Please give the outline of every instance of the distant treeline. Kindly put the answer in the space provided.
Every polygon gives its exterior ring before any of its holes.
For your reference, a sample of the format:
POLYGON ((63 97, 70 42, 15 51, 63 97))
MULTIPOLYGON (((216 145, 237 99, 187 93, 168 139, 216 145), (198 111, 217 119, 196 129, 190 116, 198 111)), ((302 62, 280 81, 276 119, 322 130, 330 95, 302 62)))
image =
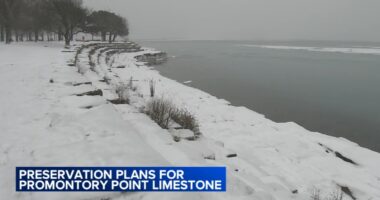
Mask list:
POLYGON ((65 45, 70 45, 70 41, 72 41, 75 34, 81 32, 88 33, 94 35, 100 34, 103 41, 114 42, 117 36, 127 36, 129 33, 128 25, 126 19, 113 13, 106 11, 90 11, 83 7, 83 0, 0 0, 0 41, 7 43, 14 41, 33 41, 54 40, 65 41, 65 45))

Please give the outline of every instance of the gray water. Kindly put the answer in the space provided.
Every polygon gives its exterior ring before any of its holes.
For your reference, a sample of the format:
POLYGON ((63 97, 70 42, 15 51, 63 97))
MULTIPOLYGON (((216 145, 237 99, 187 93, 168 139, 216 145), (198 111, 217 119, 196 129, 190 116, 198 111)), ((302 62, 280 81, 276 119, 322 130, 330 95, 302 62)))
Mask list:
MULTIPOLYGON (((312 131, 317 131, 325 134, 347 138, 367 148, 380 152, 380 55, 347 54, 341 53, 313 52, 302 50, 280 50, 241 46, 243 44, 258 43, 243 41, 227 41, 222 42, 210 41, 141 41, 143 45, 165 51, 172 57, 166 64, 156 67, 163 75, 182 82, 192 80, 191 86, 198 88, 218 97, 230 101, 233 105, 244 106, 263 114, 268 118, 277 122, 293 121, 312 131)), ((346 43, 292 42, 286 44, 274 43, 281 45, 306 46, 358 46, 367 45, 380 46, 380 44, 346 43)))

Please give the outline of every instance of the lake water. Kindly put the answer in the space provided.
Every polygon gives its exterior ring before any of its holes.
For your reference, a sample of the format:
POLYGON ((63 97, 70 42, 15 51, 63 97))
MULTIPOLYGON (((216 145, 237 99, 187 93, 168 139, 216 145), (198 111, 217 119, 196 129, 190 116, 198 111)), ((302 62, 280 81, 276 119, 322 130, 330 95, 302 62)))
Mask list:
MULTIPOLYGON (((181 82, 191 80, 191 86, 198 88, 218 97, 230 101, 233 105, 244 106, 263 114, 268 118, 277 122, 293 121, 310 130, 346 138, 380 153, 380 55, 331 52, 320 47, 360 47, 365 49, 371 46, 370 50, 380 51, 380 44, 369 43, 295 42, 282 43, 277 42, 217 41, 139 41, 143 45, 165 51, 172 56, 166 64, 156 67, 163 75, 181 82), (252 45, 281 45, 280 49, 258 47, 252 45), (305 47, 319 47, 314 49, 304 48, 288 48, 288 46, 305 47)), ((337 51, 350 52, 350 49, 330 49, 330 51, 337 51)))

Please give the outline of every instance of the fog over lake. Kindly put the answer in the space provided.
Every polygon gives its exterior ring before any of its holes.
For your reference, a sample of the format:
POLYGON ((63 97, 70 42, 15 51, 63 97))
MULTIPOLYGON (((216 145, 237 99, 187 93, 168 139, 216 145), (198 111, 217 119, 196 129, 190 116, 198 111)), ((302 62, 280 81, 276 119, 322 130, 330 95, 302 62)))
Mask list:
POLYGON ((362 1, 354 0, 238 0, 122 0, 85 0, 85 4, 90 8, 110 10, 126 17, 129 21, 132 39, 157 39, 216 40, 226 39, 241 40, 348 40, 371 41, 380 41, 380 0, 366 0, 362 1))

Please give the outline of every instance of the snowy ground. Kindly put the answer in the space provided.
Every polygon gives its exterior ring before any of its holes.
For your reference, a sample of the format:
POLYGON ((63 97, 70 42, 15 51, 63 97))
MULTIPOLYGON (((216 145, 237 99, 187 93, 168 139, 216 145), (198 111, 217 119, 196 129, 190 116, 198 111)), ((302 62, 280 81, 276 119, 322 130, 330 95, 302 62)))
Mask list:
MULTIPOLYGON (((323 195, 328 195, 340 186, 351 192, 356 199, 380 199, 380 154, 361 147, 356 144, 346 140, 308 131, 294 123, 276 123, 255 112, 243 107, 230 106, 228 102, 164 77, 152 68, 136 61, 135 56, 157 52, 151 49, 133 53, 114 53, 107 58, 106 53, 113 49, 98 48, 92 56, 88 56, 94 46, 87 47, 79 54, 77 66, 71 66, 75 55, 74 49, 67 51, 57 44, 25 44, 19 45, 0 45, 0 79, 1 85, 0 108, 0 199, 171 199, 274 199, 278 200, 295 199, 303 200, 310 199, 310 195, 314 189, 320 189, 323 195), (172 165, 189 166, 212 165, 227 166, 228 172, 227 193, 15 193, 14 178, 15 166, 137 166, 135 165, 158 166, 172 165), (179 107, 187 109, 197 117, 203 137, 195 141, 182 140, 178 142, 174 141, 172 135, 179 131, 162 129, 139 110, 150 100, 149 83, 152 79, 156 84, 156 96, 169 99, 179 107), (137 90, 130 92, 131 105, 112 105, 107 100, 116 98, 115 88, 122 83, 128 83, 131 78, 137 90), (77 96, 77 94, 90 91, 101 88, 104 96, 77 96), (95 64, 91 69, 89 63, 89 59, 95 64), (226 157, 235 153, 237 157, 226 157), (109 84, 103 81, 105 76, 109 84), (75 84, 88 82, 92 84, 75 84)), ((347 194, 344 199, 352 199, 347 194)))

